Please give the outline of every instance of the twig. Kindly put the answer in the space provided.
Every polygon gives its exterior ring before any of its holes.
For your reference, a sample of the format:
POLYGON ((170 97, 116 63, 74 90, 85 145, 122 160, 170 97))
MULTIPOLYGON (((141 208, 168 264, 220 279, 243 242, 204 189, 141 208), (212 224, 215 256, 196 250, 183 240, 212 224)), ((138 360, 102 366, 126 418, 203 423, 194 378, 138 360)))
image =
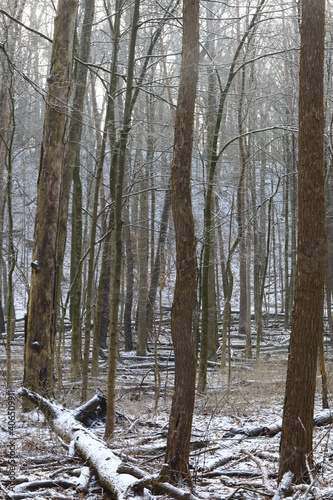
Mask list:
POLYGON ((308 460, 308 456, 306 456, 306 467, 309 475, 310 481, 310 485, 308 486, 304 496, 304 499, 302 500, 306 500, 308 496, 308 495, 312 489, 314 485, 314 480, 311 469, 310 468, 308 460))
POLYGON ((268 473, 264 465, 262 460, 254 455, 248 451, 242 448, 241 452, 248 456, 252 460, 255 462, 259 469, 261 473, 264 487, 270 495, 271 494, 275 495, 275 492, 271 487, 268 477, 268 473))

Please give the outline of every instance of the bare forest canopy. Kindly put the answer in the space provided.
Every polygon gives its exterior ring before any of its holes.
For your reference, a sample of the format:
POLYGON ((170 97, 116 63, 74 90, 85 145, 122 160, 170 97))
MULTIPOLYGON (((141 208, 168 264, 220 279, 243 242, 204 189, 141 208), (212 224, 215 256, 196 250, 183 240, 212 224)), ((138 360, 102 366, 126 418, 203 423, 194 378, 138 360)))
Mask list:
MULTIPOLYGON (((318 487, 312 447, 317 351, 321 374, 323 407, 329 408, 330 382, 325 365, 331 367, 333 332, 331 305, 333 278, 333 153, 332 4, 323 0, 236 0, 232 1, 164 0, 2 0, 0 7, 0 316, 1 370, 4 391, 26 387, 21 393, 24 412, 33 409, 37 399, 28 396, 32 390, 46 401, 66 402, 69 385, 76 389, 72 407, 90 401, 100 380, 107 403, 103 437, 111 448, 117 432, 117 397, 124 392, 118 378, 124 369, 139 368, 138 401, 147 387, 154 389, 151 404, 157 413, 160 397, 174 395, 168 407, 164 467, 149 479, 137 470, 134 490, 107 488, 115 498, 145 492, 146 485, 155 494, 196 499, 193 472, 191 431, 198 407, 195 401, 208 395, 219 376, 231 388, 234 366, 258 370, 273 358, 282 363, 284 380, 291 331, 285 410, 292 406, 294 430, 281 420, 274 428, 274 436, 282 431, 281 457, 274 487, 251 450, 236 451, 255 461, 262 474, 265 496, 302 494, 291 483, 305 484, 305 499, 318 487), (286 440, 303 450, 298 464, 289 462, 286 440), (170 372, 174 391, 163 386, 164 371, 170 372), (299 439, 296 444, 289 439, 288 431, 299 439), (311 374, 302 379, 303 365, 311 374), (309 398, 297 386, 299 379, 309 398), (300 409, 291 403, 297 397, 300 409), (271 340, 270 328, 277 334, 271 340), (303 417, 302 407, 310 411, 303 417)), ((238 498, 236 485, 225 498, 238 498)), ((51 420, 59 420, 62 409, 59 405, 51 420)), ((67 415, 75 429, 75 410, 67 415)), ((11 498, 25 498, 19 490, 11 498)), ((9 487, 0 485, 7 496, 9 487)), ((331 424, 330 412, 324 424, 331 424)))

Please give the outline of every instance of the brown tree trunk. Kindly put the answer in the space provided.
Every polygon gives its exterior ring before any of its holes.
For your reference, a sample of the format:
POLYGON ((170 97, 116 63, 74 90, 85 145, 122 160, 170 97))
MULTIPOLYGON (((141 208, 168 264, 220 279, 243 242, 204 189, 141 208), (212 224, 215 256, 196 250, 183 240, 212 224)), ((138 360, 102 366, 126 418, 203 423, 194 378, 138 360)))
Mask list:
POLYGON ((134 263, 132 247, 132 239, 130 226, 129 207, 129 201, 128 199, 124 207, 124 234, 126 254, 126 295, 123 321, 124 323, 125 351, 130 351, 133 349, 132 332, 132 312, 134 280, 134 263))
MULTIPOLYGON (((59 307, 61 300, 61 282, 63 274, 63 264, 66 246, 68 211, 71 186, 74 177, 72 220, 71 278, 77 276, 71 299, 71 311, 72 331, 71 368, 73 376, 77 377, 80 371, 81 359, 81 275, 79 271, 82 249, 82 190, 80 178, 80 154, 83 119, 84 102, 88 67, 80 63, 77 68, 71 120, 68 135, 68 144, 66 148, 62 172, 58 230, 57 239, 55 288, 55 310, 53 318, 52 336, 56 336, 59 307)), ((94 14, 94 0, 85 0, 83 24, 80 40, 80 60, 89 61, 91 32, 94 14)))
POLYGON ((54 301, 55 283, 55 266, 62 168, 65 149, 67 118, 68 114, 67 106, 71 81, 74 41, 78 1, 74 0, 60 0, 54 23, 54 34, 51 58, 50 75, 48 79, 48 92, 39 172, 33 255, 30 297, 25 347, 24 386, 39 391, 43 394, 49 394, 53 387, 52 361, 54 340, 51 334, 52 324, 55 307, 54 301))
POLYGON ((149 235, 148 208, 148 176, 145 168, 143 166, 141 176, 140 211, 140 229, 138 246, 139 252, 139 257, 138 257, 140 277, 138 295, 138 320, 137 335, 136 354, 143 357, 146 353, 147 345, 147 322, 146 305, 148 294, 148 241, 149 235))
POLYGON ((193 137, 194 111, 198 74, 199 52, 199 0, 183 0, 183 36, 182 59, 175 129, 174 154, 172 172, 172 207, 176 240, 176 265, 177 273, 171 319, 171 329, 175 355, 175 384, 169 423, 166 456, 166 461, 168 468, 167 475, 172 482, 183 480, 190 481, 189 460, 191 430, 195 395, 196 362, 195 347, 192 329, 192 317, 195 305, 196 277, 195 240, 191 198, 191 161, 193 137))
POLYGON ((118 349, 118 316, 120 300, 120 292, 121 272, 123 252, 122 229, 123 223, 122 219, 123 191, 126 162, 126 153, 128 136, 130 131, 131 116, 132 110, 132 88, 134 76, 135 52, 138 26, 140 7, 140 0, 135 0, 133 14, 131 34, 128 58, 128 70, 124 110, 123 127, 121 131, 117 155, 118 159, 115 189, 114 218, 115 244, 114 271, 112 278, 110 304, 110 329, 109 352, 108 380, 107 403, 107 410, 105 430, 105 437, 110 438, 114 436, 115 420, 115 392, 116 368, 118 349))
POLYGON ((324 130, 323 83, 325 16, 325 0, 318 0, 315 4, 310 0, 302 0, 302 11, 300 70, 299 125, 299 150, 298 197, 299 203, 298 214, 299 232, 295 295, 289 355, 280 452, 279 482, 287 471, 292 471, 295 482, 309 481, 313 464, 312 455, 312 434, 318 346, 323 327, 323 292, 325 251, 324 222, 325 206, 324 202, 323 149, 324 130))

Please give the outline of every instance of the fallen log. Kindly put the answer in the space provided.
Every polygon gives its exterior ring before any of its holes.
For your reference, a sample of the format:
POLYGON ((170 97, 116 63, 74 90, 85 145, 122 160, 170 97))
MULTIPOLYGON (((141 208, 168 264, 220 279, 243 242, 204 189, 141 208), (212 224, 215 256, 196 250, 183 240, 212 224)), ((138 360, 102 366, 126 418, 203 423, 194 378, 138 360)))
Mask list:
POLYGON ((230 428, 223 436, 223 438, 229 438, 234 436, 238 434, 243 435, 247 437, 257 437, 264 436, 273 437, 281 431, 282 427, 282 420, 280 420, 268 426, 258 426, 251 428, 230 428))
MULTIPOLYGON (((280 419, 272 424, 265 426, 258 426, 251 428, 230 428, 223 436, 223 438, 229 438, 239 434, 239 435, 243 435, 246 437, 258 437, 262 436, 273 437, 281 431, 282 427, 282 420, 280 419)), ((333 411, 329 410, 326 410, 321 412, 314 416, 313 425, 315 427, 324 426, 329 425, 333 423, 333 411)))
POLYGON ((79 421, 74 418, 76 411, 70 411, 57 404, 51 402, 37 394, 24 388, 19 391, 19 394, 27 397, 38 406, 49 419, 55 432, 63 439, 68 442, 74 442, 74 446, 77 453, 87 461, 98 477, 101 486, 108 490, 115 500, 120 500, 125 499, 126 490, 132 483, 136 482, 136 478, 128 474, 118 474, 117 469, 121 461, 100 439, 82 425, 79 421))
POLYGON ((101 486, 110 492, 113 500, 124 500, 138 492, 144 497, 144 488, 167 494, 179 500, 200 500, 189 491, 174 486, 163 481, 159 475, 148 475, 143 471, 136 468, 126 469, 121 460, 107 447, 105 443, 82 425, 75 417, 76 415, 86 418, 87 412, 96 410, 96 401, 95 397, 77 410, 68 410, 60 405, 51 402, 34 392, 22 388, 17 394, 27 397, 40 408, 47 417, 54 431, 64 440, 74 444, 74 450, 89 463, 97 476, 101 486))
POLYGON ((98 407, 105 412, 106 410, 106 398, 102 392, 97 388, 96 394, 87 402, 83 404, 83 405, 76 409, 73 415, 75 419, 83 423, 90 417, 91 418, 93 413, 95 412, 98 407))

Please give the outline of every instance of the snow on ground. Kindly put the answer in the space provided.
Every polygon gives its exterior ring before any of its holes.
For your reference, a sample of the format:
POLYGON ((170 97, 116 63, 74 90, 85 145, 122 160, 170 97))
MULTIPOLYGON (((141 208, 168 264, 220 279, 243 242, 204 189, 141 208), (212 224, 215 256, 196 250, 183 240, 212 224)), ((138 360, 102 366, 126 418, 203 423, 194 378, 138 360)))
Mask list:
MULTIPOLYGON (((201 499, 262 499, 272 497, 277 488, 277 479, 280 433, 273 436, 250 437, 244 430, 261 426, 270 426, 281 419, 282 413, 286 369, 285 332, 270 329, 266 336, 267 351, 258 369, 252 361, 245 361, 239 353, 232 361, 230 384, 227 372, 221 374, 217 366, 209 370, 207 394, 197 396, 192 433, 192 448, 190 461, 195 493, 201 499), (272 344, 271 337, 275 338, 274 342, 275 348, 269 351, 267 346, 272 344)), ((161 395, 155 410, 154 372, 150 365, 153 357, 149 356, 134 364, 132 355, 122 356, 118 371, 116 436, 108 445, 117 457, 151 474, 157 474, 163 465, 169 412, 171 403, 173 374, 171 360, 168 368, 161 369, 161 395)), ((49 427, 42 413, 38 410, 23 414, 18 396, 15 401, 15 456, 16 460, 14 498, 64 498, 109 499, 91 472, 88 480, 83 480, 87 475, 87 466, 49 427)), ((333 485, 333 444, 331 426, 314 428, 314 456, 318 472, 317 485, 319 492, 333 485)), ((0 425, 0 439, 2 447, 0 458, 0 484, 9 487, 10 449, 7 409, 8 399, 5 393, 3 376, 1 382, 0 425)), ((60 402, 69 408, 74 408, 80 405, 80 387, 78 383, 71 383, 68 378, 68 367, 65 367, 64 384, 60 402)), ((100 378, 91 382, 89 396, 93 396, 97 387, 106 393, 106 371, 102 364, 100 378)), ((330 397, 333 393, 332 372, 332 346, 327 345, 327 365, 330 397)), ((19 389, 22 378, 22 361, 17 358, 14 362, 14 389, 19 389)), ((92 425, 91 431, 103 440, 104 424, 100 420, 92 425)), ((321 411, 320 380, 318 376, 318 391, 316 403, 316 412, 321 411)), ((152 498, 167 498, 161 494, 152 498)))

